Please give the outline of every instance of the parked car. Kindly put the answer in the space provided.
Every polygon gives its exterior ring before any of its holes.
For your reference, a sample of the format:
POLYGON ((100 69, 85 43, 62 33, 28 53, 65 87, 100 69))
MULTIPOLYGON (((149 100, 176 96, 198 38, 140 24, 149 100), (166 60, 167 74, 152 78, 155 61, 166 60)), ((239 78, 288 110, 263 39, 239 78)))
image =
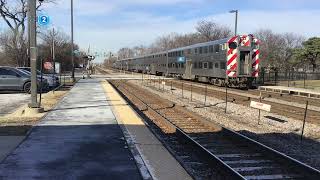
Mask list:
MULTIPOLYGON (((31 78, 30 74, 24 72, 15 68, 11 67, 6 67, 0 66, 0 90, 16 90, 23 91, 27 93, 30 93, 31 89, 31 78)), ((42 82, 42 87, 47 88, 48 86, 47 80, 43 79, 42 82)), ((41 80, 42 79, 38 78, 37 79, 38 88, 41 87, 41 80)))
MULTIPOLYGON (((60 85, 59 78, 58 76, 54 75, 47 75, 42 73, 42 77, 47 80, 48 84, 49 84, 49 88, 54 88, 59 86, 60 85)), ((17 67, 17 69, 21 69, 29 72, 30 74, 31 72, 31 68, 29 67, 17 67)), ((40 77, 41 77, 41 73, 38 69, 37 71, 37 76, 40 77)))

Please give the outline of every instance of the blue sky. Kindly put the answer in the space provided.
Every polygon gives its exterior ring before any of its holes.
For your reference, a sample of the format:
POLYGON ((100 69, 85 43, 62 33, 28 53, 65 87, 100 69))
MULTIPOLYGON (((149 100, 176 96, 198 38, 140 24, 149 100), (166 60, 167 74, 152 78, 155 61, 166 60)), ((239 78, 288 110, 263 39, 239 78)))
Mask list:
MULTIPOLYGON (((262 28, 269 28, 276 32, 293 32, 307 36, 320 36, 320 0, 270 0, 266 1, 260 0, 74 0, 75 26, 74 30, 75 34, 75 41, 83 49, 87 49, 90 43, 92 51, 107 52, 111 51, 116 52, 120 47, 140 45, 149 45, 159 36, 173 32, 183 33, 194 32, 196 23, 200 20, 213 20, 234 29, 234 15, 227 12, 232 9, 239 9, 239 20, 238 29, 239 33, 251 33, 262 28)), ((45 13, 51 16, 52 26, 63 31, 70 32, 70 0, 57 0, 57 3, 44 6, 43 9, 45 13)))

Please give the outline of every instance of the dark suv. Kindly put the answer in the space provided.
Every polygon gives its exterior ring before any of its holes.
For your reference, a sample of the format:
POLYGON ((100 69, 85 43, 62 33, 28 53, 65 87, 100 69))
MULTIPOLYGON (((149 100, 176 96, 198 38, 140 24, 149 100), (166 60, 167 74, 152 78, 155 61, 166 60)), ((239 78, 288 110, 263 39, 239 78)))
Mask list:
MULTIPOLYGON (((23 91, 27 93, 30 93, 31 85, 31 79, 30 75, 19 70, 15 68, 9 67, 0 67, 0 90, 16 90, 23 91)), ((48 85, 46 81, 47 80, 43 80, 42 86, 45 87, 49 86, 48 85)), ((40 80, 38 77, 37 81, 38 83, 38 87, 40 87, 40 80)))

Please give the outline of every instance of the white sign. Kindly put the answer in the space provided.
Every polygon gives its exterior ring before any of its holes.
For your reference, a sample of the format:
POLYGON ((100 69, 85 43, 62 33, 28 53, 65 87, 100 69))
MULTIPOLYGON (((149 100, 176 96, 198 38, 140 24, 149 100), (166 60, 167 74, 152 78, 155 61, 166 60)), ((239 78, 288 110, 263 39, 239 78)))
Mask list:
POLYGON ((266 104, 259 102, 251 101, 250 106, 250 107, 262 110, 269 112, 271 111, 271 105, 266 104))

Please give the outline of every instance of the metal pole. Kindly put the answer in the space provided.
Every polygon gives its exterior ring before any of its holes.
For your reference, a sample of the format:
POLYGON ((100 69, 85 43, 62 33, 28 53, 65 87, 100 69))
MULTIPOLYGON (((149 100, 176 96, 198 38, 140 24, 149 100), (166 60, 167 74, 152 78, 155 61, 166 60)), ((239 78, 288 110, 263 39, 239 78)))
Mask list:
MULTIPOLYGON (((259 108, 259 114, 258 121, 258 125, 260 125, 261 114, 261 110, 259 108)), ((261 91, 260 89, 259 101, 261 104, 262 96, 261 91)))
POLYGON ((41 77, 40 84, 40 93, 39 102, 39 106, 41 106, 42 98, 43 84, 43 74, 42 76, 43 72, 43 59, 41 59, 41 67, 40 71, 41 69, 41 74, 40 79, 41 77))
POLYGON ((238 10, 235 10, 236 15, 234 16, 236 16, 235 19, 235 37, 237 34, 237 28, 238 14, 238 10))
POLYGON ((54 73, 53 73, 54 75, 56 71, 55 62, 55 30, 53 27, 53 31, 52 44, 52 55, 53 65, 54 73))
POLYGON ((192 82, 190 85, 190 95, 191 97, 190 98, 192 102, 192 82))
POLYGON ((56 72, 55 59, 55 30, 53 27, 52 45, 52 53, 53 67, 53 75, 52 73, 53 82, 56 82, 54 74, 55 76, 56 72))
POLYGON ((167 77, 169 72, 168 67, 169 59, 168 55, 168 51, 167 50, 166 57, 166 62, 167 60, 166 65, 166 75, 167 77))
POLYGON ((184 86, 183 85, 184 85, 182 81, 182 97, 183 99, 184 97, 184 86))
POLYGON ((74 39, 73 34, 74 36, 73 23, 73 0, 71 0, 71 51, 72 55, 71 53, 72 67, 72 72, 71 79, 74 83, 75 79, 74 78, 75 74, 74 69, 75 71, 74 58, 74 39))
POLYGON ((227 88, 227 84, 225 84, 226 91, 225 96, 226 94, 225 99, 225 113, 227 113, 227 103, 228 95, 227 88))
POLYGON ((306 101, 306 106, 304 116, 303 125, 301 135, 301 142, 303 138, 304 130, 306 121, 308 106, 308 101, 306 101))
POLYGON ((304 72, 304 89, 306 86, 306 72, 304 72))
POLYGON ((30 40, 29 38, 30 48, 30 55, 31 75, 31 102, 29 105, 29 107, 34 108, 39 108, 39 105, 37 101, 37 74, 36 70, 37 62, 37 57, 38 51, 37 53, 36 34, 36 0, 28 0, 28 9, 29 7, 28 16, 29 17, 28 20, 29 34, 30 40))
POLYGON ((171 81, 171 90, 170 88, 172 95, 173 93, 173 92, 172 89, 173 91, 172 84, 172 79, 171 81))
POLYGON ((205 85, 205 95, 204 106, 206 106, 207 96, 207 85, 205 85))

